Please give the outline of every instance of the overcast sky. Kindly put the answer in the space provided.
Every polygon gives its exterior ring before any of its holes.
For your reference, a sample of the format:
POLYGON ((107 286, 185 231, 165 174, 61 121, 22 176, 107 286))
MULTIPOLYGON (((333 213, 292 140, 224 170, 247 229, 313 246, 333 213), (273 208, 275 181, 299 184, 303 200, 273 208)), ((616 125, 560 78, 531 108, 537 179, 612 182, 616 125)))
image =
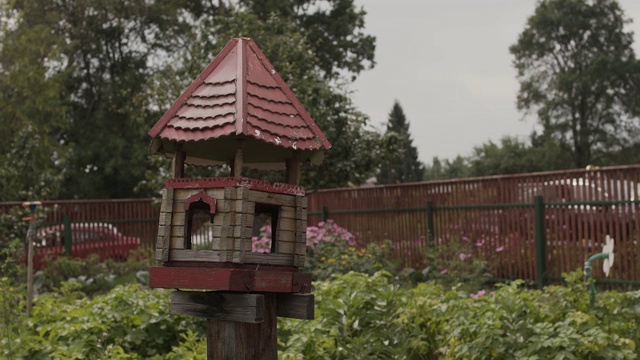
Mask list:
MULTIPOLYGON (((377 37, 376 64, 374 69, 363 72, 352 86, 354 102, 359 109, 370 116, 373 124, 382 129, 395 98, 400 102, 410 123, 410 130, 422 161, 430 163, 434 156, 444 159, 451 159, 458 155, 469 156, 474 148, 490 140, 497 142, 505 135, 513 135, 525 138, 535 127, 535 118, 524 119, 515 106, 518 85, 515 71, 511 64, 512 57, 508 49, 522 31, 528 17, 534 12, 536 0, 355 0, 367 11, 366 32, 377 37)), ((634 31, 636 57, 640 55, 640 0, 618 0, 626 15, 636 21, 627 28, 634 31)))

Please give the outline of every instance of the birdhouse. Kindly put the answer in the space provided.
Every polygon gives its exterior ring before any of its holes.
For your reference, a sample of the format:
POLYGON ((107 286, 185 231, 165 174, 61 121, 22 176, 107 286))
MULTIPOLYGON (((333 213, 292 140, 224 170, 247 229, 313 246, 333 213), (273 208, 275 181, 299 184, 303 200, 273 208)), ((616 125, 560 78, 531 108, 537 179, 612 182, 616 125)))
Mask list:
POLYGON ((155 258, 164 264, 151 269, 151 287, 294 293, 310 286, 310 275, 298 272, 304 264, 306 244, 307 197, 299 181, 302 163, 319 164, 331 145, 266 57, 251 39, 239 38, 230 41, 219 54, 189 86, 148 133, 152 139, 150 150, 152 154, 162 154, 173 159, 172 179, 167 179, 163 193, 155 258), (184 165, 228 165, 230 172, 228 177, 184 178, 184 165), (243 176, 243 169, 284 170, 286 182, 278 183, 243 176), (261 230, 271 234, 269 241, 257 250, 253 240, 261 230))

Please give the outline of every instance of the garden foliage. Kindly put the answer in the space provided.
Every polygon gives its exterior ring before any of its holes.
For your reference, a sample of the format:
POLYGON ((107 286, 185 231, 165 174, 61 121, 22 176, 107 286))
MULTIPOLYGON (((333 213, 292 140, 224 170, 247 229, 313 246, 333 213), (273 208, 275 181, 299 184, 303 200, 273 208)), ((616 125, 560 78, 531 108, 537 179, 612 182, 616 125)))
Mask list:
MULTIPOLYGON (((460 259, 459 248, 452 248, 449 259, 434 265, 438 275, 416 285, 394 275, 395 266, 386 261, 389 243, 359 249, 352 234, 329 220, 309 229, 309 270, 314 270, 315 320, 307 321, 280 318, 278 322, 279 358, 290 359, 638 359, 640 339, 640 292, 599 291, 595 307, 589 307, 588 293, 580 271, 566 275, 566 284, 538 290, 527 289, 521 280, 491 288, 480 288, 481 282, 457 284, 444 277, 473 275, 477 266, 467 255, 460 259), (440 274, 444 268, 449 269, 449 274, 440 274)), ((201 319, 169 315, 169 291, 152 289, 136 283, 113 287, 118 281, 94 289, 87 281, 109 274, 121 276, 138 269, 132 264, 77 264, 78 260, 59 259, 50 269, 46 278, 50 283, 36 300, 31 317, 24 316, 24 289, 7 277, 0 278, 0 358, 65 359, 204 359, 206 352, 205 322, 201 319), (74 281, 63 281, 68 276, 74 281)), ((467 249, 465 255, 476 254, 467 249)))

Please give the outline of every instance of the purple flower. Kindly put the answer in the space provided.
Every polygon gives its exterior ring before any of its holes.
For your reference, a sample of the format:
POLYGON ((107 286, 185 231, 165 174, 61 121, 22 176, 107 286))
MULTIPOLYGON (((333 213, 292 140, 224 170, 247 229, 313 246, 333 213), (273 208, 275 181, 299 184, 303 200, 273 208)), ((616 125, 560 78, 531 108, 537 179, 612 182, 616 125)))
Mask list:
POLYGON ((484 289, 479 291, 475 294, 471 293, 470 296, 473 300, 478 300, 478 299, 486 294, 486 292, 484 289))
POLYGON ((460 260, 463 261, 464 261, 472 256, 471 254, 460 253, 459 256, 460 260))
POLYGON ((504 251, 504 246, 500 246, 496 248, 496 252, 500 252, 504 251))
POLYGON ((475 245, 477 247, 482 247, 484 245, 484 241, 478 241, 480 242, 476 242, 475 245))
POLYGON ((443 269, 440 273, 440 275, 446 275, 448 273, 448 269, 443 269))

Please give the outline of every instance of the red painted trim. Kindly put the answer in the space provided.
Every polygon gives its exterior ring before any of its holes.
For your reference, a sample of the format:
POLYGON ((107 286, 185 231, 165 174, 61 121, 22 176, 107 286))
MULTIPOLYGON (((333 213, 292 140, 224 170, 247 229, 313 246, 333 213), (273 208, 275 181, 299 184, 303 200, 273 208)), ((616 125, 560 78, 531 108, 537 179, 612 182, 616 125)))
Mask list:
MULTIPOLYGON (((250 270, 256 270, 257 264, 244 264, 224 262, 214 262, 192 261, 184 262, 186 261, 169 261, 163 263, 163 267, 187 267, 208 268, 227 269, 250 270)), ((265 265, 262 264, 258 266, 260 271, 281 271, 294 273, 299 272, 299 268, 294 266, 265 265)))
POLYGON ((193 289, 227 291, 260 292, 283 293, 308 293, 311 289, 311 274, 305 273, 282 271, 269 271, 221 268, 169 267, 156 266, 150 268, 150 288, 193 289))
POLYGON ((225 58, 230 51, 235 47, 238 40, 234 38, 228 42, 222 50, 202 72, 189 86, 156 123, 147 134, 152 138, 157 137, 174 115, 191 95, 215 69, 225 58))
POLYGON ((274 79, 288 98, 289 98, 293 105, 300 114, 302 118, 309 126, 311 130, 325 149, 330 149, 332 146, 326 137, 322 132, 306 110, 288 86, 284 81, 264 54, 252 40, 247 44, 256 55, 268 72, 274 79))
POLYGON ((236 187, 242 187, 260 191, 278 193, 299 196, 305 196, 306 193, 304 187, 297 185, 282 183, 270 183, 264 180, 242 177, 213 177, 209 178, 173 178, 166 180, 165 187, 175 189, 200 189, 213 188, 236 187))
POLYGON ((151 288, 171 288, 194 289, 222 290, 235 291, 248 291, 254 280, 250 278, 251 274, 245 273, 241 270, 229 269, 194 268, 162 267, 150 267, 150 275, 149 284, 151 288))
POLYGON ((203 189, 201 191, 187 198, 184 205, 184 210, 188 210, 192 203, 202 201, 208 204, 210 208, 210 214, 214 216, 216 209, 216 199, 207 194, 203 189))

